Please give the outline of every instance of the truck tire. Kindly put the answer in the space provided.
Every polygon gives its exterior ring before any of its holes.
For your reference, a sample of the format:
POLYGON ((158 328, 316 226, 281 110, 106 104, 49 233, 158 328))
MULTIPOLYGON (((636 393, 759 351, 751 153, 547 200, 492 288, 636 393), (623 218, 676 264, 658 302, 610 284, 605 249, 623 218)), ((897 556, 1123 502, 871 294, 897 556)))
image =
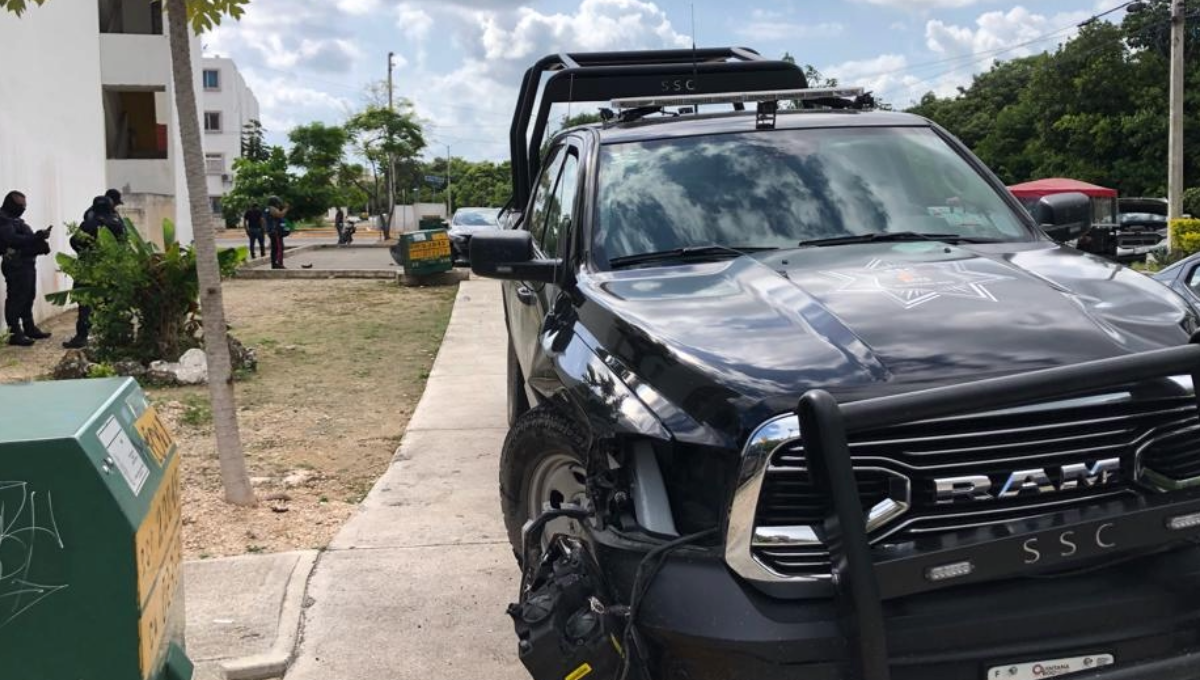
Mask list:
POLYGON ((520 416, 529 411, 530 406, 525 389, 525 382, 510 336, 508 340, 507 359, 507 417, 510 428, 514 426, 520 416))
MULTIPOLYGON (((527 520, 540 514, 545 503, 553 507, 580 501, 586 493, 586 438, 575 423, 548 407, 542 406, 529 411, 519 418, 506 437, 500 460, 500 491, 502 511, 510 542, 519 562, 522 551, 522 529, 527 520)), ((576 520, 562 518, 548 523, 546 530, 547 537, 556 533, 582 534, 576 520)))

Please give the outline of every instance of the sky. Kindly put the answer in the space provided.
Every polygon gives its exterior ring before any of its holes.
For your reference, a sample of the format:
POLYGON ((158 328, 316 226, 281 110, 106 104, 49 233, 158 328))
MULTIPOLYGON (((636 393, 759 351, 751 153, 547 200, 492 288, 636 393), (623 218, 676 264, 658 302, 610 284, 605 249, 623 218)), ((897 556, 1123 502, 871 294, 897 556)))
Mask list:
MULTIPOLYGON (((270 143, 285 144, 288 129, 314 120, 338 125, 365 103, 368 84, 386 79, 388 51, 395 52, 395 93, 411 102, 424 123, 431 154, 458 156, 473 160, 502 160, 508 158, 507 132, 522 72, 542 55, 558 52, 689 47, 694 39, 699 47, 744 45, 776 59, 787 52, 845 85, 862 86, 901 109, 929 91, 948 96, 998 59, 1009 59, 1052 49, 1075 33, 1078 22, 1123 3, 1116 0, 739 0, 253 0, 241 21, 230 21, 202 38, 205 54, 234 58, 258 100, 270 143)), ((1121 20, 1118 12, 1105 18, 1121 20)))

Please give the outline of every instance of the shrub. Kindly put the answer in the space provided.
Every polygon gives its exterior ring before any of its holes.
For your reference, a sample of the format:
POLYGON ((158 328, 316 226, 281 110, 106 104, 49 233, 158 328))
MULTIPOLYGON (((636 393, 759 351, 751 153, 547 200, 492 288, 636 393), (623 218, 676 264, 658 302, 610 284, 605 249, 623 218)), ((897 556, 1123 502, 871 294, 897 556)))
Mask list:
MULTIPOLYGON (((75 280, 73 290, 45 296, 53 304, 64 305, 71 301, 93 308, 92 322, 97 359, 102 362, 129 360, 144 362, 157 359, 176 360, 186 350, 199 345, 199 284, 195 269, 196 257, 193 247, 182 247, 169 237, 164 251, 144 239, 127 219, 125 240, 119 241, 106 229, 101 229, 93 247, 75 258, 61 253, 56 258, 61 270, 75 280)), ((239 263, 237 250, 220 251, 222 272, 231 274, 239 263)), ((173 237, 174 225, 164 223, 164 236, 173 237)), ((79 238, 90 239, 85 233, 79 238)))
POLYGON ((1183 198, 1183 212, 1195 218, 1200 218, 1200 187, 1194 187, 1185 191, 1183 198))
POLYGON ((1170 226, 1172 250, 1182 255, 1190 255, 1200 251, 1200 219, 1190 218, 1171 220, 1170 226))

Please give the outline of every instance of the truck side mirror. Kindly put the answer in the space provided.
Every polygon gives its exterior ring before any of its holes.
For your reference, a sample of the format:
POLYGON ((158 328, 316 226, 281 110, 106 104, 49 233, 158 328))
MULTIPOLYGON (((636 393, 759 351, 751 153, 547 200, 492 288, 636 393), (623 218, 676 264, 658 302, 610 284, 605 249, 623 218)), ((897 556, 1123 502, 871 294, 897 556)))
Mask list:
POLYGON ((1043 196, 1031 212, 1045 233, 1058 243, 1075 240, 1087 233, 1092 227, 1092 203, 1089 197, 1079 191, 1043 196))
POLYGON ((470 242, 470 260, 472 272, 478 276, 500 279, 547 283, 557 283, 562 265, 562 259, 535 259, 532 235, 527 231, 521 230, 482 231, 474 235, 470 242))

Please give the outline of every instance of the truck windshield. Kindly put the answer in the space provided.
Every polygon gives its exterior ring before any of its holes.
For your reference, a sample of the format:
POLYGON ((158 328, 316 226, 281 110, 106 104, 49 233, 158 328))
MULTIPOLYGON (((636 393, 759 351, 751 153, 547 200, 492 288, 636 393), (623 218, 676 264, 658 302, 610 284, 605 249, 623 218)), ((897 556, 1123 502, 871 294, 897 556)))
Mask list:
POLYGON ((783 130, 611 144, 601 149, 597 225, 594 232, 593 257, 601 267, 618 258, 691 247, 792 248, 802 241, 898 232, 955 235, 967 239, 1011 241, 1032 239, 1032 235, 993 187, 931 129, 898 127, 783 130))

